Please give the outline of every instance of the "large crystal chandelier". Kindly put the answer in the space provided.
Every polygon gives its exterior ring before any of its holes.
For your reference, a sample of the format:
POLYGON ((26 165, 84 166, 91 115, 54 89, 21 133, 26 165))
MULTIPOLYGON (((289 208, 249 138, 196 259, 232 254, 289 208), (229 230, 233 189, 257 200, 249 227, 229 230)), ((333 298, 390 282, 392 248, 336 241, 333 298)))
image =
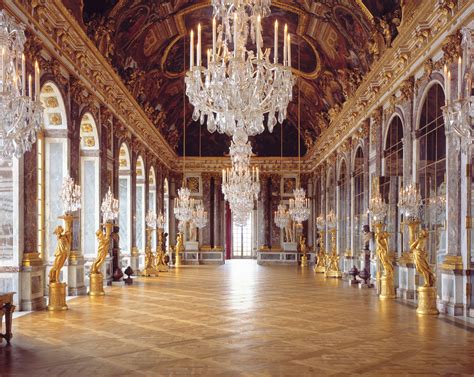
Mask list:
POLYGON ((289 213, 292 218, 297 224, 301 224, 304 221, 308 220, 310 214, 310 210, 309 199, 305 197, 305 191, 302 187, 294 189, 294 198, 289 199, 289 213))
POLYGON ((119 209, 119 201, 113 197, 110 186, 108 190, 108 191, 102 202, 101 206, 101 210, 103 218, 103 223, 106 223, 111 222, 117 218, 118 217, 119 209))
POLYGON ((400 188, 398 206, 402 214, 409 220, 415 220, 420 218, 420 213, 423 205, 421 196, 419 191, 415 184, 410 184, 400 188))
POLYGON ((275 25, 273 61, 270 60, 270 49, 264 49, 262 35, 261 18, 270 12, 270 0, 213 0, 214 16, 212 23, 212 49, 207 50, 207 66, 204 66, 202 58, 201 25, 198 24, 196 54, 194 43, 194 30, 190 36, 190 68, 185 79, 187 96, 194 107, 193 120, 203 124, 206 117, 208 131, 233 135, 236 129, 242 129, 249 135, 255 135, 264 131, 264 115, 268 114, 267 126, 271 133, 278 120, 281 124, 287 116, 287 107, 292 98, 293 76, 291 72, 291 40, 286 24, 284 30, 283 60, 278 57, 279 35, 278 21, 275 25), (249 39, 256 44, 256 51, 247 50, 246 46, 249 39))
POLYGON ((277 226, 281 229, 282 229, 286 228, 289 224, 290 220, 290 216, 285 204, 281 203, 278 206, 278 210, 274 212, 274 221, 277 226))
POLYGON ((223 177, 222 190, 224 197, 229 203, 233 216, 233 221, 240 225, 245 225, 251 211, 253 210, 254 202, 257 198, 260 190, 259 177, 259 170, 255 167, 251 168, 250 163, 251 147, 246 133, 240 128, 234 135, 231 143, 230 152, 232 164, 232 168, 223 169, 222 174, 223 177))
POLYGON ((372 198, 370 200, 369 208, 368 210, 372 218, 375 223, 383 223, 388 211, 388 205, 383 199, 380 193, 381 192, 376 191, 372 198))
POLYGON ((204 207, 202 200, 198 200, 196 204, 193 213, 192 220, 196 227, 200 229, 204 228, 207 224, 208 219, 207 218, 207 212, 204 207))
POLYGON ((43 113, 43 109, 39 100, 39 67, 36 61, 34 66, 35 70, 34 78, 35 90, 33 95, 33 88, 32 77, 26 74, 26 63, 24 53, 24 46, 25 40, 24 25, 19 24, 2 10, 0 10, 0 112, 0 154, 4 159, 19 158, 27 151, 31 150, 31 146, 36 140, 36 133, 40 130, 43 113))
POLYGON ((191 219, 193 214, 194 204, 194 199, 190 197, 191 194, 189 189, 183 185, 178 191, 178 198, 174 198, 174 213, 176 218, 181 222, 185 223, 191 219))
POLYGON ((160 211, 158 215, 157 214, 156 224, 156 228, 160 229, 164 229, 165 223, 166 225, 166 220, 164 214, 160 211))
POLYGON ((157 227, 157 216, 155 212, 152 210, 150 208, 145 218, 145 220, 146 224, 149 228, 154 229, 157 227))
POLYGON ((70 214, 78 210, 81 206, 81 190, 80 186, 75 184, 74 179, 68 175, 63 180, 62 188, 60 193, 60 197, 63 207, 65 213, 70 214))

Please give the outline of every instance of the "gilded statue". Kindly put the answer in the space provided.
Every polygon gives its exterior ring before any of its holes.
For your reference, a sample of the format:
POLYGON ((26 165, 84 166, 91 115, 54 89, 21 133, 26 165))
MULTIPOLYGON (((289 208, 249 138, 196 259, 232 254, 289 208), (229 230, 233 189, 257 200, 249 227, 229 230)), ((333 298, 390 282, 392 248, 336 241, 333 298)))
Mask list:
POLYGON ((60 283, 60 272, 65 262, 68 257, 70 251, 72 239, 71 230, 64 230, 62 226, 58 225, 53 233, 56 235, 58 241, 55 253, 55 259, 52 267, 49 273, 49 283, 60 283))
POLYGON ((100 274, 100 269, 103 263, 104 263, 109 251, 110 239, 110 234, 103 232, 101 228, 96 232, 96 236, 99 243, 98 250, 98 255, 96 259, 91 266, 91 274, 100 274))
POLYGON ((291 219, 286 225, 284 229, 285 235, 285 242, 290 243, 291 243, 295 242, 294 233, 294 223, 291 219))
POLYGON ((151 229, 147 229, 146 234, 147 232, 147 244, 145 250, 145 270, 150 271, 148 270, 153 270, 154 258, 154 257, 151 246, 151 241, 152 243, 151 236, 151 229))
POLYGON ((308 248, 306 244, 306 238, 303 236, 301 236, 300 239, 300 253, 303 253, 301 254, 306 255, 308 251, 308 248))
POLYGON ((383 267, 385 276, 390 280, 393 276, 393 266, 389 256, 389 247, 388 243, 389 233, 385 231, 378 231, 375 235, 376 244, 377 244, 376 252, 383 267))
POLYGON ((428 234, 428 230, 424 229, 419 232, 418 236, 415 240, 410 246, 410 247, 413 252, 413 257, 416 269, 419 273, 423 275, 424 281, 424 287, 433 287, 435 284, 436 278, 429 265, 428 260, 428 256, 426 252, 426 245, 428 234))
POLYGON ((175 251, 177 256, 178 254, 178 253, 182 252, 185 250, 183 242, 183 237, 182 233, 178 233, 176 242, 175 251))
POLYGON ((327 260, 326 261, 326 273, 331 272, 329 271, 336 272, 340 271, 339 266, 339 255, 335 254, 331 254, 333 255, 328 255, 326 256, 327 260))

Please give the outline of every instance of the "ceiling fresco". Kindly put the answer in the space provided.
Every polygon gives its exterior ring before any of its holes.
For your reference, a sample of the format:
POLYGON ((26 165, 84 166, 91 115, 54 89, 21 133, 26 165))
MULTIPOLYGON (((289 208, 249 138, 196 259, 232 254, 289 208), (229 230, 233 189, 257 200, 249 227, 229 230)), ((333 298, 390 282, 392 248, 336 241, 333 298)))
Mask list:
MULTIPOLYGON (((178 154, 183 154, 183 124, 186 124, 186 155, 199 155, 199 140, 201 140, 201 156, 221 156, 228 152, 229 139, 226 135, 209 134, 205 126, 200 126, 191 120, 192 107, 184 96, 184 74, 187 67, 189 39, 189 31, 200 23, 203 27, 203 49, 210 47, 212 10, 209 1, 197 0, 193 1, 185 0, 158 1, 148 0, 86 0, 71 10, 74 14, 83 14, 80 22, 103 55, 107 58, 155 125, 178 154)), ((374 61, 384 48, 388 48, 396 33, 401 17, 399 0, 384 1, 380 0, 290 0, 282 1, 272 0, 272 14, 263 20, 265 46, 273 46, 273 24, 276 19, 281 24, 288 23, 293 45, 292 63, 298 81, 294 88, 294 98, 288 109, 288 117, 283 126, 286 155, 294 156, 298 155, 298 124, 300 122, 301 154, 305 153, 328 126, 330 120, 340 109, 342 105, 355 91, 374 61), (298 122, 298 97, 300 101, 301 118, 298 122)), ((272 134, 267 132, 252 138, 253 151, 260 156, 280 156, 280 126, 272 134)), ((65 4, 72 1, 64 0, 65 4)))

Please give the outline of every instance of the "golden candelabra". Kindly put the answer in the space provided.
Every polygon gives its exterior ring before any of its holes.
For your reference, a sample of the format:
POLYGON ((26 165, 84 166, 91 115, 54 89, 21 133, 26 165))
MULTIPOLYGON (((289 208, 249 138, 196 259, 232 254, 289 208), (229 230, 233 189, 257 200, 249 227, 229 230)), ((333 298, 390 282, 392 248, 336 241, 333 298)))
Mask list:
POLYGON ((164 241, 164 232, 162 228, 158 228, 156 229, 157 233, 157 237, 158 241, 155 260, 155 269, 159 272, 166 272, 168 271, 168 267, 164 260, 165 256, 164 241))
POLYGON ((339 256, 337 253, 337 230, 334 226, 334 228, 330 230, 331 240, 331 255, 328 256, 328 262, 326 266, 325 276, 332 278, 341 278, 342 274, 339 267, 339 256))
POLYGON ((67 284, 60 281, 60 273, 62 268, 70 253, 72 245, 72 228, 73 216, 69 214, 66 214, 60 218, 64 223, 64 228, 60 225, 55 229, 54 233, 57 238, 57 244, 55 254, 55 259, 52 267, 49 273, 49 294, 48 305, 47 307, 49 311, 60 311, 68 309, 66 302, 66 290, 67 284))
POLYGON ((379 299, 392 299, 396 298, 395 290, 394 285, 394 268, 391 259, 389 255, 389 246, 388 241, 389 237, 389 233, 383 230, 384 226, 383 222, 374 222, 375 231, 376 253, 383 268, 383 274, 381 278, 381 285, 379 299))
POLYGON ((145 259, 145 267, 141 273, 141 275, 146 277, 151 276, 158 276, 158 272, 155 267, 155 258, 152 251, 152 233, 154 229, 150 227, 146 227, 146 236, 145 259))
POLYGON ((323 230, 319 230, 320 245, 317 259, 317 263, 315 264, 314 271, 316 273, 324 273, 326 270, 326 265, 328 261, 328 255, 326 254, 325 247, 325 236, 326 232, 323 230))
POLYGON ((107 257, 111 240, 111 235, 114 224, 110 222, 104 224, 97 230, 96 235, 99 244, 98 249, 98 254, 96 259, 91 266, 90 275, 90 285, 89 296, 101 296, 105 294, 103 287, 103 281, 104 277, 101 271, 101 268, 107 257), (103 229, 105 226, 105 234, 103 229))

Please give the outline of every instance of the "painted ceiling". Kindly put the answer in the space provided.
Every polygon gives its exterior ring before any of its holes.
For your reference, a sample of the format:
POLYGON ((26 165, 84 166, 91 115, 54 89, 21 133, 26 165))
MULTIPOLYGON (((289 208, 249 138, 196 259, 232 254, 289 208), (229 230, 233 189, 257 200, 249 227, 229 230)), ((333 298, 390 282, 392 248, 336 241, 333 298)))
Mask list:
MULTIPOLYGON (((137 100, 162 134, 179 155, 183 155, 183 130, 186 126, 186 155, 221 156, 227 153, 230 141, 226 135, 212 134, 191 119, 192 108, 184 94, 184 72, 188 68, 186 59, 189 43, 189 30, 197 28, 198 23, 203 24, 203 49, 210 47, 212 10, 209 0, 161 0, 104 0, 99 2, 94 0, 77 1, 63 0, 76 16, 104 56, 109 60, 137 100)), ((389 33, 392 40, 396 35, 396 25, 401 19, 399 0, 384 1, 380 0, 288 0, 284 1, 272 0, 272 14, 263 20, 264 44, 269 47, 273 45, 273 24, 276 19, 282 24, 288 23, 289 32, 293 34, 293 66, 298 79, 294 89, 294 100, 289 104, 288 119, 283 123, 284 156, 298 156, 298 98, 301 106, 300 128, 301 154, 305 154, 319 136, 328 126, 331 116, 338 112, 344 101, 352 95, 365 75, 370 69, 378 50, 377 44, 382 43, 389 33)), ((281 127, 277 126, 272 134, 267 131, 262 134, 252 138, 253 151, 259 156, 280 156, 281 127)))

